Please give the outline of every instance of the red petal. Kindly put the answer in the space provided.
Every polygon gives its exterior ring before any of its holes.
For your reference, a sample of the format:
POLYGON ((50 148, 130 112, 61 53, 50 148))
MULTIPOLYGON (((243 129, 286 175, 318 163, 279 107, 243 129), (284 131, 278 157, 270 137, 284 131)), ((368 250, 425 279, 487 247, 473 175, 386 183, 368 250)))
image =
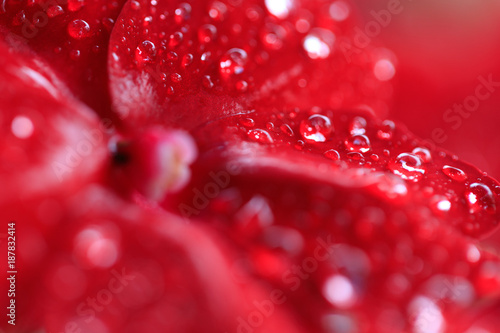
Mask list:
POLYGON ((46 59, 69 87, 73 93, 94 109, 104 115, 110 117, 110 108, 106 62, 109 37, 111 30, 125 0, 112 1, 96 0, 71 0, 67 1, 27 0, 5 0, 3 4, 4 13, 0 13, 0 23, 2 32, 7 35, 10 40, 27 45, 39 55, 46 59))
POLYGON ((113 100, 116 110, 133 125, 139 122, 159 122, 189 128, 204 122, 229 115, 247 113, 256 107, 269 106, 311 107, 316 106, 332 107, 368 105, 378 112, 384 112, 391 93, 391 85, 376 79, 373 69, 375 63, 382 59, 391 60, 391 55, 386 51, 367 45, 363 52, 347 53, 343 49, 345 40, 353 34, 356 22, 353 5, 349 4, 351 16, 333 19, 330 13, 330 3, 322 1, 295 2, 289 8, 273 7, 274 2, 246 1, 235 5, 230 1, 193 1, 188 4, 180 1, 154 2, 142 0, 129 2, 124 8, 112 34, 109 64, 113 100))

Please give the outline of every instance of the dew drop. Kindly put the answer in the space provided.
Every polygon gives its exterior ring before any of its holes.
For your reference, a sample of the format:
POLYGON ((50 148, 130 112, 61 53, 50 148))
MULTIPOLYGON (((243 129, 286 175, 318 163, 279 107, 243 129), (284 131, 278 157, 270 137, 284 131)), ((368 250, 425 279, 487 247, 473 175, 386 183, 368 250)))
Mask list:
POLYGON ((193 55, 188 53, 183 56, 181 62, 182 67, 186 68, 187 67, 192 64, 192 63, 194 59, 193 55))
POLYGON ((135 1, 131 1, 131 8, 134 10, 139 10, 140 8, 140 2, 138 1, 133 0, 135 1))
POLYGON ((210 76, 208 75, 204 75, 202 79, 202 84, 205 88, 210 89, 214 86, 214 84, 210 76))
POLYGON ((265 4, 268 11, 273 15, 280 19, 285 19, 288 15, 291 9, 292 9, 293 3, 291 0, 265 0, 265 4))
POLYGON ((68 0, 68 10, 74 12, 79 10, 85 5, 85 1, 83 0, 68 0))
POLYGON ((226 52, 222 57, 219 64, 219 71, 222 77, 226 78, 243 73, 248 59, 247 53, 243 50, 238 48, 233 48, 226 52))
POLYGON ((255 121, 251 118, 244 118, 239 121, 239 122, 241 125, 246 127, 251 128, 255 126, 255 121))
POLYGON ((285 124, 282 124, 280 127, 281 132, 290 137, 291 137, 295 134, 294 133, 292 129, 289 125, 285 124))
POLYGON ((494 214, 496 211, 496 205, 494 196, 491 190, 487 185, 480 183, 471 183, 465 193, 465 197, 469 208, 469 213, 478 213, 482 211, 486 211, 487 213, 494 214))
POLYGON ((391 80, 394 76, 396 71, 393 63, 387 59, 382 59, 378 61, 377 61, 374 67, 373 71, 376 78, 380 81, 387 81, 391 80))
POLYGON ((442 169, 443 173, 451 179, 458 182, 464 182, 467 178, 467 176, 465 172, 460 169, 451 166, 445 165, 442 169))
POLYGON ((311 59, 324 59, 328 58, 333 51, 333 46, 336 38, 334 34, 330 31, 325 29, 319 28, 315 28, 304 38, 303 43, 303 47, 307 54, 311 59))
POLYGON ((236 81, 235 87, 238 92, 243 93, 247 91, 248 89, 248 83, 246 82, 247 81, 241 80, 237 82, 236 81))
POLYGON ((185 3, 181 3, 178 8, 175 9, 174 14, 174 19, 177 24, 181 24, 185 22, 185 21, 189 19, 191 12, 192 9, 190 4, 185 3))
POLYGON ((340 22, 345 20, 349 17, 350 13, 350 9, 348 4, 345 2, 341 0, 337 1, 335 1, 330 5, 329 10, 330 17, 336 21, 340 22))
POLYGON ((366 130, 367 122, 365 118, 361 117, 355 117, 352 121, 350 125, 350 134, 353 135, 361 135, 365 134, 366 130))
POLYGON ((422 164, 422 160, 417 156, 413 154, 407 153, 401 153, 394 159, 390 160, 387 166, 393 173, 399 176, 403 179, 408 180, 415 182, 419 181, 422 178, 426 171, 422 164))
POLYGON ((64 11, 62 7, 57 5, 53 5, 55 6, 52 6, 47 9, 47 13, 48 17, 52 18, 62 14, 64 13, 64 11))
POLYGON ((431 208, 434 213, 439 214, 445 213, 450 211, 451 207, 451 203, 445 196, 439 195, 435 195, 431 200, 431 208))
POLYGON ((323 294, 326 299, 333 305, 340 308, 348 308, 354 305, 356 301, 356 293, 353 285, 351 281, 346 277, 342 275, 333 275, 327 280, 323 286, 323 294))
POLYGON ((429 150, 426 148, 416 147, 418 148, 413 149, 412 154, 413 154, 419 157, 423 162, 424 163, 428 163, 432 161, 432 156, 429 150))
POLYGON ((169 42, 168 42, 170 47, 176 47, 181 44, 184 38, 182 32, 175 32, 169 36, 169 42))
POLYGON ((307 120, 303 120, 300 124, 300 133, 302 137, 308 141, 313 142, 325 142, 329 137, 333 130, 333 126, 329 118, 323 115, 315 114, 310 116, 307 120))
POLYGON ((273 143, 273 139, 267 131, 260 129, 256 129, 254 130, 250 130, 247 134, 250 139, 257 142, 262 143, 273 143))
POLYGON ((89 24, 85 21, 80 19, 76 19, 69 23, 69 24, 67 28, 70 36, 75 39, 82 39, 90 36, 90 34, 91 30, 89 24))
POLYGON ((368 137, 364 135, 355 135, 345 140, 345 145, 346 149, 350 152, 363 153, 365 153, 371 150, 371 145, 370 141, 368 137))
POLYGON ((153 62, 156 56, 156 48, 155 44, 148 40, 145 40, 138 45, 135 52, 135 57, 136 61, 140 64, 149 63, 153 62))
POLYGON ((34 128, 33 121, 32 123, 31 119, 25 116, 16 116, 13 120, 11 124, 11 130, 14 135, 18 138, 21 139, 25 139, 29 138, 33 134, 34 128))
POLYGON ((324 151, 324 156, 329 159, 335 161, 339 160, 340 159, 340 155, 337 150, 331 149, 325 152, 324 151))
POLYGON ((201 26, 198 30, 198 39, 201 44, 205 44, 209 43, 213 41, 217 33, 217 30, 215 26, 211 24, 206 24, 201 26))
POLYGON ((214 1, 209 9, 208 13, 210 17, 216 21, 223 21, 225 18, 227 14, 227 7, 225 4, 218 1, 214 1))
POLYGON ((175 83, 178 83, 182 81, 182 76, 180 74, 176 73, 172 73, 170 76, 170 80, 175 83))
POLYGON ((384 140, 391 140, 395 129, 395 125, 393 121, 387 120, 386 120, 382 122, 382 126, 380 128, 377 132, 377 135, 379 139, 384 140))

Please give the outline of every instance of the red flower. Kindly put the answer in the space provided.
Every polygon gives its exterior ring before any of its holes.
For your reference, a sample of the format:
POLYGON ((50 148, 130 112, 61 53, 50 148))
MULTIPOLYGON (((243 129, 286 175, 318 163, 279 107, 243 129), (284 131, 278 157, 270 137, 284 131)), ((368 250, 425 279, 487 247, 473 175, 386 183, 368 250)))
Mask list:
POLYGON ((200 1, 9 1, 0 5, 0 124, 1 128, 0 207, 6 235, 2 268, 6 288, 1 300, 7 315, 0 327, 8 331, 87 332, 466 332, 495 329, 500 287, 500 259, 479 240, 498 230, 500 183, 466 162, 409 132, 404 125, 385 119, 391 108, 396 55, 369 39, 360 44, 360 21, 353 2, 344 1, 242 1, 238 0, 200 1))

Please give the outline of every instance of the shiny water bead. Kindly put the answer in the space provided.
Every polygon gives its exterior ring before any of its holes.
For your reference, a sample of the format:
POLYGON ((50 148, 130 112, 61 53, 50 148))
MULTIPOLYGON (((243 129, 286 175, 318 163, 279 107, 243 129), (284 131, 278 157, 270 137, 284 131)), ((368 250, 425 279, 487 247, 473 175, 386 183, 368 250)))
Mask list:
POLYGON ((135 53, 135 58, 138 64, 150 63, 153 62, 156 56, 156 48, 155 44, 148 40, 145 40, 137 46, 135 53))
POLYGON ((192 8, 190 7, 192 6, 187 3, 182 3, 175 9, 174 14, 174 19, 177 24, 181 24, 188 20, 190 16, 192 8))
POLYGON ((492 214, 496 212, 496 203, 495 198, 491 190, 487 185, 480 183, 473 183, 468 186, 466 191, 465 196, 469 209, 469 213, 478 213, 484 211, 488 213, 492 214))
POLYGON ((399 176, 403 179, 408 180, 415 182, 419 181, 422 178, 426 171, 422 164, 422 160, 417 156, 413 154, 407 153, 401 153, 394 159, 390 160, 387 166, 393 173, 399 176))
POLYGON ((364 153, 365 153, 371 150, 371 145, 370 141, 368 137, 364 135, 354 135, 346 139, 344 143, 346 148, 349 152, 364 153))
POLYGON ((247 134, 248 138, 256 142, 263 143, 273 143, 273 140, 271 136, 267 131, 260 129, 256 129, 254 130, 250 130, 247 134))
POLYGON ((213 41, 217 33, 217 30, 215 26, 211 24, 206 24, 201 26, 198 30, 198 39, 201 44, 205 44, 209 43, 213 41))
POLYGON ((311 59, 324 59, 328 58, 334 49, 334 45, 336 37, 330 30, 319 28, 315 28, 304 38, 303 43, 303 47, 307 54, 311 59))
POLYGON ((302 137, 306 140, 310 142, 325 142, 330 136, 333 130, 333 126, 329 118, 325 116, 318 114, 313 114, 308 119, 304 120, 300 123, 300 133, 302 137))
POLYGON ((243 126, 251 128, 255 126, 255 121, 251 118, 243 118, 238 122, 243 126))
POLYGON ((360 116, 354 118, 351 122, 349 130, 351 135, 362 135, 366 133, 366 129, 367 123, 366 119, 360 116))
POLYGON ((62 14, 64 13, 64 9, 61 6, 55 5, 53 6, 52 6, 47 9, 47 13, 48 17, 52 18, 62 14))
POLYGON ((428 163, 432 161, 432 156, 430 152, 427 148, 418 147, 413 149, 412 154, 413 154, 417 156, 421 159, 423 163, 428 163))
POLYGON ((331 149, 325 152, 324 151, 324 156, 329 159, 335 161, 339 160, 340 159, 340 155, 337 150, 331 149))
POLYGON ((292 129, 289 125, 285 124, 282 124, 280 127, 281 132, 290 137, 291 137, 295 134, 294 133, 292 129))
POLYGON ((442 169, 443 173, 451 179, 458 182, 464 182, 467 178, 467 176, 465 172, 460 169, 451 166, 445 165, 442 169))
POLYGON ((80 19, 76 19, 69 23, 67 30, 68 28, 68 33, 72 38, 77 39, 82 39, 90 36, 91 32, 90 25, 85 21, 80 19))
POLYGON ((246 63, 248 62, 248 57, 247 53, 243 50, 238 48, 233 48, 226 52, 224 56, 220 59, 219 66, 219 72, 223 78, 229 78, 235 75, 238 75, 244 72, 246 63))
POLYGON ((382 140, 391 140, 395 129, 395 124, 394 122, 389 120, 384 120, 386 121, 383 121, 382 125, 377 132, 377 137, 382 140))
POLYGON ((168 45, 173 48, 179 46, 182 42, 184 38, 184 36, 182 32, 175 32, 169 36, 169 40, 168 45))

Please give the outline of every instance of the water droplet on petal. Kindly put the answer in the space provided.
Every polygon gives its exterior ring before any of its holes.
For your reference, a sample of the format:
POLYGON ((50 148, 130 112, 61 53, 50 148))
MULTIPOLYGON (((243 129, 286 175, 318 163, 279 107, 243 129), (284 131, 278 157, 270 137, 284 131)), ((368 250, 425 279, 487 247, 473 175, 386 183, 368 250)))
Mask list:
POLYGON ((337 1, 335 1, 330 5, 329 10, 330 17, 336 21, 340 22, 345 20, 346 19, 347 19, 350 14, 350 10, 349 5, 345 2, 341 0, 337 1))
POLYGON ((172 47, 176 47, 181 44, 184 38, 184 35, 180 32, 175 32, 169 36, 169 46, 172 47))
POLYGON ((346 149, 350 152, 363 153, 365 153, 371 150, 371 145, 370 141, 368 137, 364 135, 354 135, 344 141, 346 149))
POLYGON ((286 124, 282 124, 280 127, 281 132, 290 137, 291 137, 295 134, 294 133, 290 126, 286 124))
POLYGON ((378 61, 377 61, 374 67, 373 71, 376 78, 380 81, 387 81, 391 80, 394 76, 396 71, 393 63, 387 59, 382 59, 378 61))
POLYGON ((68 28, 68 32, 71 37, 75 39, 82 39, 87 37, 90 36, 90 30, 91 32, 90 25, 85 21, 80 19, 76 19, 69 23, 68 28))
POLYGON ((206 44, 212 42, 215 37, 217 33, 217 30, 215 26, 211 24, 205 24, 200 27, 198 31, 198 39, 201 44, 206 44))
POLYGON ((303 43, 303 47, 307 54, 311 59, 324 59, 328 58, 333 51, 333 47, 336 39, 335 35, 330 31, 325 29, 319 28, 315 28, 304 38, 303 43))
POLYGON ((465 193, 465 197, 467 201, 470 213, 478 213, 482 211, 485 211, 491 214, 496 213, 496 204, 494 196, 491 190, 487 185, 480 183, 473 183, 468 186, 468 188, 465 193))
POLYGON ((140 64, 149 63, 153 62, 156 56, 156 48, 155 44, 148 40, 145 40, 138 45, 135 52, 135 57, 136 61, 140 64))
POLYGON ((417 156, 413 154, 407 153, 401 153, 394 159, 390 160, 387 166, 393 173, 399 176, 403 179, 408 180, 415 182, 419 181, 422 178, 426 171, 422 164, 422 160, 417 156))
POLYGON ((382 122, 382 124, 381 128, 377 131, 377 135, 379 139, 384 140, 388 140, 392 139, 393 133, 395 129, 395 125, 393 121, 387 120, 386 120, 382 122))
POLYGON ((351 281, 346 277, 342 275, 334 275, 327 279, 323 286, 323 294, 326 299, 333 305, 340 308, 348 308, 354 305, 356 301, 356 293, 353 285, 351 281))
POLYGON ((194 58, 192 54, 185 54, 182 58, 181 63, 182 67, 186 68, 187 67, 193 62, 194 58))
POLYGON ((424 163, 428 163, 432 161, 432 156, 429 150, 426 148, 416 147, 418 148, 413 149, 412 154, 413 154, 419 157, 423 162, 424 163))
POLYGON ((13 120, 11 124, 11 130, 12 132, 17 138, 22 139, 27 139, 33 134, 34 128, 33 122, 28 117, 24 116, 16 116, 13 120))
POLYGON ((251 118, 244 118, 240 120, 239 123, 244 126, 247 127, 251 128, 255 126, 255 121, 251 118))
POLYGON ((273 139, 267 131, 260 129, 256 129, 254 130, 250 130, 247 134, 250 139, 257 142, 262 143, 273 143, 273 139))
POLYGON ((68 0, 68 10, 73 12, 77 11, 82 8, 85 4, 85 1, 83 0, 68 0))
POLYGON ((431 209, 432 209, 434 213, 439 214, 445 213, 450 211, 451 207, 451 203, 445 196, 439 195, 435 195, 431 200, 431 209))
POLYGON ((222 77, 226 78, 243 73, 248 59, 247 53, 243 50, 238 48, 233 48, 226 52, 226 53, 221 59, 219 65, 219 71, 222 77))
POLYGON ((178 8, 175 9, 174 14, 174 19, 177 24, 181 24, 188 20, 190 16, 192 8, 190 7, 192 6, 187 3, 181 3, 178 8))
POLYGON ((354 117, 350 125, 350 134, 353 135, 362 135, 366 133, 366 129, 367 123, 366 119, 362 117, 354 117))
POLYGON ((210 17, 216 21, 222 21, 226 18, 227 12, 227 6, 223 3, 218 1, 214 1, 209 9, 208 13, 210 17))
POLYGON ((327 151, 324 154, 325 157, 331 160, 336 161, 340 159, 340 155, 337 150, 331 149, 327 151))
POLYGON ((51 18, 55 17, 64 13, 64 11, 62 7, 57 5, 56 5, 49 7, 47 10, 47 15, 51 18))
POLYGON ((307 120, 303 120, 300 125, 300 133, 302 137, 308 141, 313 142, 325 142, 329 137, 333 130, 333 127, 329 118, 325 116, 316 114, 310 116, 307 120))
POLYGON ((464 182, 467 178, 467 176, 465 172, 460 169, 451 166, 445 165, 442 169, 443 173, 451 179, 460 182, 464 182))
POLYGON ((268 11, 273 15, 280 19, 285 19, 288 15, 291 9, 292 9, 293 3, 291 0, 265 0, 265 4, 268 11))

